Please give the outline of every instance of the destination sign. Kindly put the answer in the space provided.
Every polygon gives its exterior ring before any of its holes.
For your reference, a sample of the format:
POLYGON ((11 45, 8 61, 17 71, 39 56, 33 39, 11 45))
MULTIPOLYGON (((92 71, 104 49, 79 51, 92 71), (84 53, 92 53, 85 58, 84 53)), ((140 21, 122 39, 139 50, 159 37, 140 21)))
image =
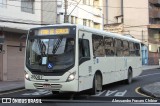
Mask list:
POLYGON ((40 29, 39 31, 39 35, 54 35, 65 34, 69 34, 69 29, 67 28, 60 28, 58 29, 40 29))

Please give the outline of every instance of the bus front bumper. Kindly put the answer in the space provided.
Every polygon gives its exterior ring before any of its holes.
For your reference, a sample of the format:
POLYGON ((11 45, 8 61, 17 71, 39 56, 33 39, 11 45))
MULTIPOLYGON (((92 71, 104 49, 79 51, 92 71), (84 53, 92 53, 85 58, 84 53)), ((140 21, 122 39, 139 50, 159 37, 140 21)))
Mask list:
POLYGON ((25 89, 43 89, 55 91, 66 92, 78 92, 78 80, 75 80, 68 82, 55 83, 54 81, 54 83, 50 82, 47 82, 43 81, 45 82, 41 81, 43 82, 30 81, 26 79, 25 80, 25 89))

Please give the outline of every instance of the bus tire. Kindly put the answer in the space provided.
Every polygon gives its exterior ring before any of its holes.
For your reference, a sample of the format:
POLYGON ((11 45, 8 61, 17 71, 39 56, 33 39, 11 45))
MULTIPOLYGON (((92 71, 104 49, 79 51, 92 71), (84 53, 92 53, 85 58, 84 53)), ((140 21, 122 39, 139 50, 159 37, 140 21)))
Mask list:
POLYGON ((102 76, 98 73, 96 73, 93 80, 93 86, 91 92, 92 95, 95 95, 98 91, 102 91, 102 76))
POLYGON ((132 79, 133 75, 132 70, 130 67, 128 70, 128 76, 126 82, 127 84, 131 84, 132 83, 132 79))

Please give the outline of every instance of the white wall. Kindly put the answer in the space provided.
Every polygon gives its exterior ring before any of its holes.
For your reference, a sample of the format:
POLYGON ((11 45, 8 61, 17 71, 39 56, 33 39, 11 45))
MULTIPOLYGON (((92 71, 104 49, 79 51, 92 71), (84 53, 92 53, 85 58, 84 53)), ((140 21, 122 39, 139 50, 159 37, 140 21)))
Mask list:
POLYGON ((125 31, 130 31, 128 32, 136 38, 142 41, 142 29, 143 31, 143 40, 147 45, 148 39, 148 30, 147 26, 140 26, 142 25, 148 25, 149 23, 149 13, 148 4, 148 0, 123 0, 124 2, 124 27, 125 31), (138 26, 140 27, 133 27, 134 26, 138 26), (131 25, 132 27, 130 27, 131 25), (127 27, 129 28, 126 28, 127 27))
MULTIPOLYGON (((25 12, 22 12, 21 9, 21 0, 13 1, 14 0, 10 1, 12 0, 7 0, 7 7, 5 8, 0 7, 0 19, 11 21, 17 21, 29 23, 39 23, 40 25, 41 21, 41 2, 37 2, 40 0, 35 0, 35 13, 33 14, 25 12)), ((15 25, 17 24, 12 25, 11 23, 0 23, 0 26, 9 26, 19 28, 24 28, 22 27, 26 28, 26 25, 21 24, 21 25, 19 24, 15 25)), ((28 25, 27 26, 28 28, 28 25)))

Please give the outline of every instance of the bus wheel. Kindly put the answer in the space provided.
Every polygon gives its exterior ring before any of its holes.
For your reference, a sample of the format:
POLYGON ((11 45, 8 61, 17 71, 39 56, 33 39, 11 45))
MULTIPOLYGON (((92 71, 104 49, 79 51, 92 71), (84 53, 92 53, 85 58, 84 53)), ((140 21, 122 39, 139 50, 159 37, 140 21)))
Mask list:
POLYGON ((101 91, 102 91, 102 78, 100 74, 95 74, 93 82, 93 87, 91 91, 91 94, 94 95, 98 92, 101 91))
POLYGON ((132 76, 133 78, 132 73, 132 69, 130 67, 128 70, 128 77, 126 81, 127 84, 131 84, 132 82, 132 76))

